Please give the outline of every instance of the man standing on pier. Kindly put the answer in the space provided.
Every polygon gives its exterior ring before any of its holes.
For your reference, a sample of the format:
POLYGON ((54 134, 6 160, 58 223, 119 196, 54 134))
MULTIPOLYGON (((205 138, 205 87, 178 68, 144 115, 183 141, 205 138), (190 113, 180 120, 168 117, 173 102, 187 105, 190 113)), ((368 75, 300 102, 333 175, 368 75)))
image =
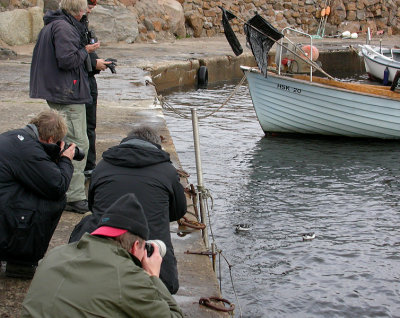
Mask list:
POLYGON ((86 200, 84 171, 88 149, 88 144, 85 103, 93 101, 89 91, 88 69, 90 62, 89 54, 99 47, 97 43, 90 45, 85 45, 84 39, 85 35, 85 29, 80 20, 87 10, 87 0, 60 0, 60 10, 46 12, 44 19, 45 25, 39 35, 33 52, 30 77, 30 98, 44 98, 50 107, 64 114, 67 122, 68 130, 65 140, 69 143, 75 143, 85 154, 85 159, 81 161, 73 161, 74 173, 67 194, 67 203, 66 210, 79 213, 84 213, 88 211, 88 205, 86 200))

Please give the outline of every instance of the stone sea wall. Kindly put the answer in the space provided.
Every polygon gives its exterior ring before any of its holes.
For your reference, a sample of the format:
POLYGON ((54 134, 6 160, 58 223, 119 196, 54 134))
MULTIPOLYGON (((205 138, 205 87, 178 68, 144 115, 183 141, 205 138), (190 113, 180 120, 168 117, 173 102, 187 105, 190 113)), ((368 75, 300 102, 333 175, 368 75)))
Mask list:
MULTIPOLYGON (((221 11, 217 6, 222 6, 236 15, 239 19, 230 20, 234 32, 243 33, 243 20, 247 20, 257 12, 279 29, 289 26, 311 34, 320 34, 324 25, 324 35, 336 35, 344 31, 356 32, 363 35, 369 27, 374 34, 383 34, 387 35, 400 34, 400 0, 280 0, 223 0, 219 1, 205 0, 98 0, 98 5, 91 15, 90 24, 102 42, 125 41, 129 43, 145 41, 160 41, 174 38, 195 37, 209 37, 220 35, 223 31, 221 24, 221 11), (330 14, 323 17, 325 23, 321 24, 321 10, 330 6, 330 14)), ((58 8, 58 0, 0 0, 0 41, 10 46, 28 43, 36 41, 38 33, 43 26, 42 16, 45 11, 58 8)))

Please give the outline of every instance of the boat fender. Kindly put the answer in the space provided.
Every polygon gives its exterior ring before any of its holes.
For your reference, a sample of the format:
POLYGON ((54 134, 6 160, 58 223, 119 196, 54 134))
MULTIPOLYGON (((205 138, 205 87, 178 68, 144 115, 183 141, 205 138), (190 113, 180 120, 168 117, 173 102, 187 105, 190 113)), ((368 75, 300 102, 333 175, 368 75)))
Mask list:
POLYGON ((350 37, 353 39, 357 39, 358 38, 358 34, 354 32, 355 33, 351 33, 350 37))
POLYGON ((200 66, 200 67, 197 73, 198 81, 198 85, 197 85, 199 89, 206 89, 208 85, 208 70, 206 66, 200 66))
POLYGON ((351 35, 350 31, 345 31, 342 33, 342 37, 345 38, 349 38, 351 35))
POLYGON ((304 45, 303 47, 302 45, 302 50, 305 52, 307 57, 311 58, 311 49, 312 51, 312 60, 315 61, 317 60, 319 56, 319 52, 317 48, 314 46, 311 47, 310 45, 304 45))
POLYGON ((384 71, 383 78, 383 85, 386 85, 384 86, 388 85, 389 80, 389 76, 390 72, 387 66, 384 71))

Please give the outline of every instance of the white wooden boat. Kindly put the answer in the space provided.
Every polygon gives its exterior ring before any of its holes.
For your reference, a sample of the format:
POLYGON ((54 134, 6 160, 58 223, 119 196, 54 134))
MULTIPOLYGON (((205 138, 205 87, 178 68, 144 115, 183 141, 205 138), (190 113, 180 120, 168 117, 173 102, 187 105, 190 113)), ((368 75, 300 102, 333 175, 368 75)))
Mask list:
POLYGON ((364 60, 366 71, 372 78, 377 79, 382 81, 384 77, 384 73, 386 68, 388 68, 389 74, 388 78, 389 82, 393 82, 395 76, 397 71, 400 71, 400 49, 395 49, 383 48, 367 45, 362 45, 361 50, 364 60))
POLYGON ((291 43, 284 33, 289 31, 310 37, 310 52, 313 52, 312 36, 301 31, 289 28, 284 28, 281 33, 257 13, 253 17, 243 24, 247 43, 250 47, 257 63, 257 68, 241 66, 249 85, 250 93, 257 116, 263 130, 267 134, 298 134, 390 139, 400 139, 400 95, 393 86, 393 91, 389 87, 337 81, 314 62, 312 53, 308 56, 304 49, 301 55, 283 44, 283 39, 291 43), (281 75, 281 53, 285 48, 310 66, 310 75, 290 74, 281 75), (268 53, 274 42, 281 46, 277 66, 277 73, 271 72, 268 63, 268 53), (328 77, 327 79, 313 76, 315 68, 328 77))
POLYGON ((299 134, 391 139, 400 139, 400 93, 391 91, 389 87, 342 82, 312 76, 312 82, 309 76, 301 75, 284 76, 268 72, 268 77, 264 77, 257 68, 242 66, 247 79, 252 100, 259 121, 263 130, 267 134, 299 134))

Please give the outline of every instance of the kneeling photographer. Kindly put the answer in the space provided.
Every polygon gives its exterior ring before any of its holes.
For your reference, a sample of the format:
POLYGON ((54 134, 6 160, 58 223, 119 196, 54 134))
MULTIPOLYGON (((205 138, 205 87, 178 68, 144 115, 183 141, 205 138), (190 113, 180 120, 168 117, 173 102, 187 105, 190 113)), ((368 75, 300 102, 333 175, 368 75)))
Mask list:
POLYGON ((0 135, 0 261, 6 261, 6 275, 12 277, 29 278, 33 276, 38 262, 44 255, 66 204, 66 192, 69 186, 74 169, 71 161, 75 155, 76 148, 74 144, 66 149, 63 139, 68 131, 64 118, 58 113, 52 110, 48 110, 40 113, 32 119, 26 127, 6 132, 0 135))
POLYGON ((149 236, 149 228, 142 206, 134 194, 129 193, 122 196, 110 205, 91 234, 87 233, 77 242, 55 248, 50 251, 40 264, 23 303, 21 318, 58 317, 87 317, 89 312, 91 317, 132 317, 183 318, 182 311, 159 277, 162 259, 159 248, 167 250, 161 241, 150 241, 153 251, 149 256, 149 246, 145 242, 149 236), (48 305, 51 298, 51 306, 48 305))

